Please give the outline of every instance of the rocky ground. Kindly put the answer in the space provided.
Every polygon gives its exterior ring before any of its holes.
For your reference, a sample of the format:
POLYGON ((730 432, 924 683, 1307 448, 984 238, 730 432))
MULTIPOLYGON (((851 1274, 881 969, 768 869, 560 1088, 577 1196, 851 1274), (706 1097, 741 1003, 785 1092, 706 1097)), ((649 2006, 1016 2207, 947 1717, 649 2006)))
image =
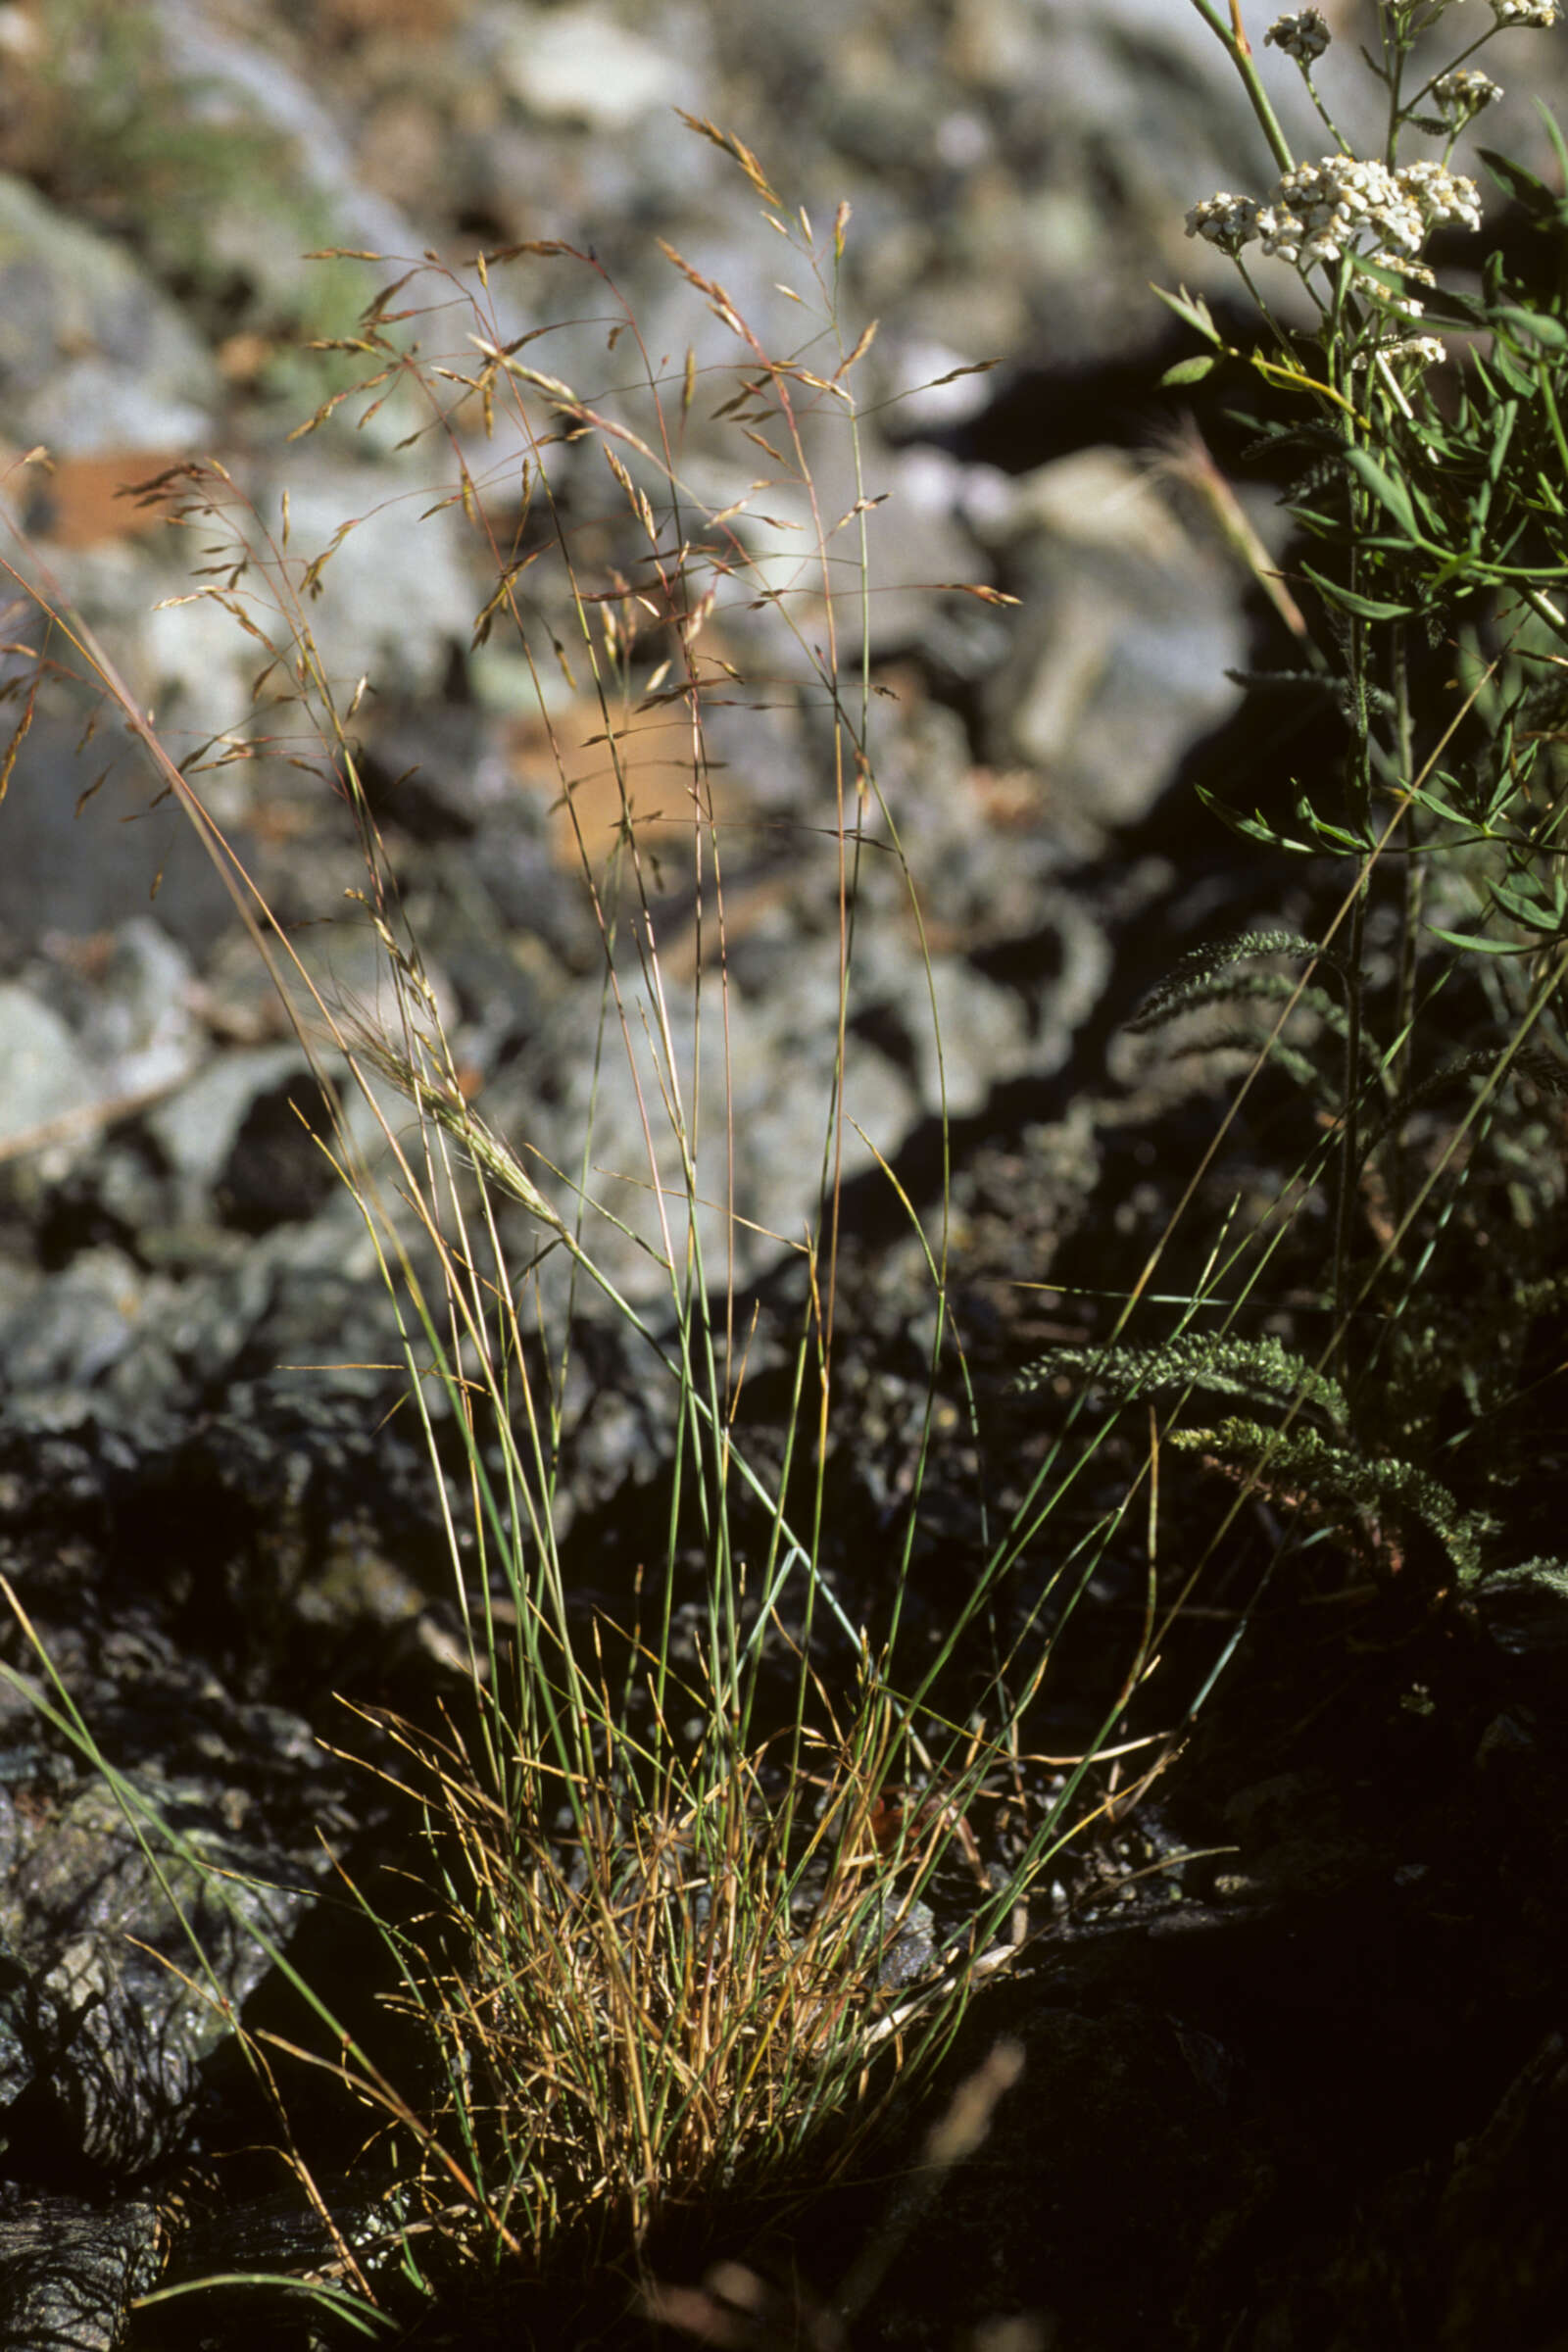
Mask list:
MULTIPOLYGON (((919 1434, 929 1285, 870 1148, 935 1211, 943 1101, 951 1120, 955 1310, 974 1381, 993 1508, 1022 1491, 1044 1438, 1012 1380, 1047 1344, 1101 1334, 1215 1130, 1233 1059, 1177 1061, 1125 1032, 1143 997, 1194 941, 1257 921, 1312 927, 1336 879, 1272 861, 1200 813, 1194 784, 1257 798, 1286 754, 1224 673, 1270 651, 1248 580, 1149 462, 1176 417, 1157 376, 1181 347, 1148 281, 1229 294, 1219 258, 1181 233, 1199 195, 1262 182, 1266 158, 1216 49, 1186 0, 526 7, 510 0, 179 0, 69 8, 0 7, 0 431, 24 568, 95 627, 329 1002, 385 1008, 357 831, 299 709, 251 697, 267 657, 190 578, 247 549, 259 626, 277 626, 264 532, 311 559, 353 517, 308 617, 356 742, 391 869, 471 1096, 493 1125, 569 1166, 588 1110, 602 962, 551 736, 596 862, 618 807, 585 672, 549 658, 574 625, 557 563, 525 574, 537 682, 514 634, 470 644, 500 543, 532 552, 517 428, 435 435, 407 384, 286 437, 354 368, 318 352, 386 285, 426 368, 474 365, 462 269, 478 248, 565 241, 492 270, 486 332, 597 407, 648 420, 625 316, 675 412, 689 345, 699 380, 679 470, 712 510, 770 466, 723 417, 736 341, 657 240, 827 374, 810 274, 769 229, 737 165, 672 109, 734 131, 828 254, 836 207, 852 205, 837 294, 846 346, 880 321, 858 369, 864 490, 832 430, 810 442, 828 521, 868 496, 872 597, 834 600, 843 675, 870 665, 877 776, 921 890, 924 950, 892 859, 869 859, 858 907, 848 1088, 868 1144, 848 1172, 830 1544, 868 1613, 919 1434), (222 512, 179 529, 119 488, 214 458, 222 512), (481 486, 473 516, 449 500, 459 452, 481 486), (928 1046, 927 957, 947 1053, 928 1046)), ((975 2001, 956 2073, 1011 2035, 1027 2066, 982 2151, 912 2223, 884 2185, 834 2202, 767 2259, 827 2296, 880 2230, 891 2252, 853 2341, 886 2345, 1542 2348, 1564 2342, 1565 2255, 1548 2183, 1564 2166, 1562 1614, 1539 1586, 1447 1605, 1340 1565, 1271 1593, 1143 1812, 1064 1885, 1006 1982, 975 2001)), ((384 1851, 388 1814, 336 1760, 341 1698, 425 1713, 462 1692, 460 1631, 429 1465, 397 1401, 397 1335, 363 1222, 312 1140, 315 1082, 211 860, 90 693, 77 653, 17 597, 0 664, 20 699, 50 661, 0 811, 0 1566, 116 1770, 209 1860, 273 1885, 250 1925, 347 1979, 323 1849, 384 1851)), ((0 1702, 0 2340, 23 2348, 252 2341, 252 2306, 132 2304, 159 2281, 315 2260, 308 2216, 231 2151, 257 2129, 221 2008, 165 1966, 195 1904, 223 2000, 269 2014, 264 1955, 186 1876, 156 1886, 116 1805, 33 1702, 63 1703, 16 1629, 0 1702)), ((810 519, 787 478, 735 529, 770 604, 726 591, 709 640, 744 680, 708 719, 725 843, 740 1308, 760 1318, 750 1412, 766 1445, 771 1339, 800 1304, 785 1250, 815 1199, 814 1134, 838 1018, 832 732, 809 648, 829 622, 782 526, 810 519)), ((612 1592, 660 1501, 662 1418, 631 1343, 607 1319, 575 1353, 563 1514, 582 1595, 612 1592)), ((1135 1638, 1144 1565, 1110 1558, 1057 1678, 1051 1727, 1065 1742, 1095 1720, 1135 1638)), ((665 969, 690 974, 705 954, 663 742, 632 745, 665 969)), ((1180 1726, 1232 1630, 1265 1539, 1245 1529, 1136 1730, 1180 1726)), ((975 1450, 956 1435, 932 1468, 915 1605, 935 1615, 971 1548, 975 1450)), ((603 456, 586 440, 548 459, 568 545, 601 568, 630 559, 603 456)), ((1280 1188, 1279 1103, 1260 1102, 1212 1175, 1199 1216, 1280 1188)), ((1561 1471, 1548 1388, 1517 1496, 1518 1557, 1559 1551, 1561 1471)), ((601 1168, 636 1159, 636 1100, 608 1064, 595 1116, 601 1168)), ((516 2341, 517 2307, 442 2321, 449 2341, 516 2341)), ((1203 1480, 1169 1471, 1168 1529, 1211 1523, 1203 1480)), ((608 1262, 652 1314, 648 1254, 624 1238, 608 1262)), ((1553 1264, 1561 1201, 1540 1178, 1543 1263, 1553 1264)), ((1310 1216, 1281 1291, 1317 1282, 1310 1216)), ((541 2340, 581 2340, 586 2322, 537 2315, 541 2340)), ((1272 493, 1254 485, 1249 512, 1278 546, 1272 493)), ((1275 59, 1293 133, 1312 133, 1275 59)))

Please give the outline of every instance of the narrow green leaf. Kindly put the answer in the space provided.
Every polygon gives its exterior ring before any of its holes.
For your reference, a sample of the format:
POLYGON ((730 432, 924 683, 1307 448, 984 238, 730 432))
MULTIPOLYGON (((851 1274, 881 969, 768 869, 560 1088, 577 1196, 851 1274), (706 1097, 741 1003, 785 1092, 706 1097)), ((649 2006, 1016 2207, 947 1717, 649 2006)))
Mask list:
POLYGON ((1537 218, 1553 215, 1556 210, 1556 198, 1539 177, 1511 159, 1491 148, 1480 148, 1477 152, 1490 172, 1502 188, 1537 218))
POLYGON ((1560 351, 1568 347, 1568 330, 1561 320, 1551 315, 1513 305, 1500 306, 1494 314, 1494 318, 1517 334, 1532 337, 1549 350, 1560 351))
POLYGON ((1414 604, 1379 600, 1363 596, 1328 579, 1303 563, 1301 571, 1327 603, 1355 616, 1376 621, 1407 618, 1418 609, 1414 604))
POLYGON ((1480 329, 1486 326, 1487 317, 1486 306, 1475 297, 1442 287, 1428 288, 1422 287, 1421 298, 1426 318, 1444 323, 1480 329))
POLYGON ((1178 295, 1156 285, 1150 289, 1169 309, 1212 344, 1219 346, 1222 340, 1215 326, 1206 302, 1200 296, 1194 297, 1184 286, 1178 295))
POLYGON ((1425 545, 1424 540, 1406 485, 1380 466, 1367 450, 1352 446, 1346 454, 1352 469, 1398 524, 1409 540, 1425 545))
POLYGON ((1538 96, 1536 106, 1554 151, 1565 185, 1568 185, 1568 148, 1555 119, 1546 103, 1538 96))
POLYGON ((1523 944, 1501 942, 1485 935, 1456 932, 1432 925, 1427 927, 1435 938, 1462 951, 1496 956, 1517 956, 1535 952, 1523 944))
POLYGON ((1250 817, 1228 806, 1204 786, 1196 786, 1199 799, 1230 831, 1281 852, 1310 857, 1321 855, 1320 846, 1288 835, 1256 809, 1250 817))
POLYGON ((1504 341, 1494 344, 1492 355, 1493 365, 1500 381, 1512 392, 1527 398, 1535 389, 1533 375, 1520 357, 1504 341))
POLYGON ((1564 910, 1560 906, 1544 905, 1504 884, 1494 884, 1494 898, 1500 909, 1522 927, 1546 936, 1555 936, 1562 927, 1564 910))
POLYGON ((1159 380, 1162 388, 1172 388, 1202 381, 1219 364, 1219 354, 1205 354, 1195 356, 1176 364, 1163 372, 1159 380))

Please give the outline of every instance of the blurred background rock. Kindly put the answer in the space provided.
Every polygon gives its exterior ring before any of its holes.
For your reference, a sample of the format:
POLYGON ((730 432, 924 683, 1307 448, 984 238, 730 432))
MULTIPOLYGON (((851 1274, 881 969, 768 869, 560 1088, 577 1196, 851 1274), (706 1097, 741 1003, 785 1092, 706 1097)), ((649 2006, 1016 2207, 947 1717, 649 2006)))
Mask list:
MULTIPOLYGON (((588 852, 603 872, 620 808, 594 694, 564 682, 549 649, 574 626, 559 562, 528 572, 532 662, 502 625, 475 651, 472 621, 494 591, 493 547, 452 499, 456 461, 411 385, 344 402, 311 439, 288 438, 355 368, 317 349, 411 269, 398 334, 425 365, 472 368, 471 317, 456 291, 477 251, 559 238, 589 260, 522 256, 490 271, 495 328, 537 367, 612 409, 642 365, 612 329, 628 315, 674 409, 688 346, 701 369, 679 464, 710 505, 739 498, 760 459, 718 409, 744 353, 659 247, 673 245, 776 347, 817 356, 825 321, 782 298, 780 271, 821 303, 730 158, 681 123, 678 108, 740 135, 826 251, 839 204, 852 207, 837 300, 843 344, 879 322, 857 372, 871 594, 862 615, 853 562, 836 615, 846 663, 869 629, 878 769, 923 892, 952 1111, 983 1127, 988 1103, 1046 1103, 1148 907, 1188 892, 1187 923, 1227 897, 1225 836, 1158 813, 1240 701, 1225 672, 1250 657, 1256 592, 1153 463, 1183 412, 1157 378, 1186 346, 1150 281, 1230 298, 1230 265, 1182 225, 1200 195, 1266 186, 1273 170, 1227 61, 1188 0, 15 0, 0 11, 0 496, 192 775, 316 980, 338 1004, 387 1011, 352 822, 303 712, 256 684, 266 657, 200 586, 287 525, 295 562, 334 550, 309 619, 341 709, 368 679, 353 728, 390 859, 470 1086, 491 1121, 563 1167, 580 1151, 598 1019, 600 946, 560 792, 559 745, 588 852), (123 486, 214 458, 233 480, 227 513, 177 528, 123 486), (954 581, 997 586, 1010 607, 941 590, 954 581)), ((209 860, 60 639, 2 810, 0 977, 10 1006, 0 1105, 0 1285, 17 1300, 104 1244, 195 1293, 272 1222, 267 1248, 373 1274, 352 1204, 327 1184, 248 1180, 240 1160, 303 1064, 209 860)), ((708 637, 744 680, 708 712, 708 748, 726 847, 740 1280, 761 1275, 812 1206, 818 1109, 837 1031, 831 724, 821 684, 774 611, 735 594, 708 637)), ((921 945, 891 858, 864 869, 850 1037, 852 1114, 891 1157, 931 1129, 942 1074, 911 1007, 926 1001, 921 945)), ((678 723, 654 713, 624 755, 655 860, 662 953, 674 972, 697 957, 678 723)), ((617 558, 617 493, 590 438, 549 459, 568 537, 599 564, 617 558)), ((523 443, 504 421, 487 447, 469 402, 453 428, 498 531, 521 527, 523 443)), ((735 525, 769 580, 798 582, 808 506, 787 480, 735 525)), ((598 1165, 631 1176, 640 1157, 637 1101, 613 1054, 599 1084, 598 1165)), ((1263 73, 1302 153, 1322 143, 1292 65, 1259 46, 1263 73)), ((812 439, 823 514, 846 513, 858 493, 846 441, 812 439)), ((22 695, 39 631, 16 601, 0 648, 0 682, 22 695)), ((662 1280, 645 1251, 609 1234, 612 1270, 650 1298, 662 1280)), ((1559 45, 1531 35, 1502 59, 1548 88, 1559 45)), ((1539 161, 1542 128, 1517 93, 1502 130, 1539 161)), ((1366 78, 1332 53, 1319 76, 1335 103, 1366 78)), ((1280 539, 1269 487, 1243 487, 1264 539, 1280 539)), ((259 570, 255 617, 280 638, 282 618, 259 570)), ((1330 13, 1347 43, 1367 27, 1346 4, 1330 13)))
MULTIPOLYGON (((341 404, 312 439, 288 437, 355 369, 318 349, 412 268, 399 333, 425 366, 472 367, 471 318, 453 288, 477 251, 559 238, 588 259, 521 257, 491 271, 494 325, 539 368, 612 407, 642 365, 612 329, 629 315, 673 405, 689 345, 701 371, 679 463, 711 504, 739 497, 759 457, 718 417, 740 349, 659 247, 671 243, 778 347, 817 352, 818 299, 730 159, 680 122, 678 108, 738 133, 827 251, 838 206, 852 207, 837 303, 844 343, 879 322, 857 371, 871 593, 862 620, 854 563, 837 614, 847 662, 869 629, 880 773, 921 886, 956 1114, 1048 1090, 1096 1019, 1122 948, 1153 904, 1225 900, 1225 837, 1188 818, 1194 749, 1224 735, 1257 620, 1254 590, 1153 463, 1183 412, 1157 379, 1185 344, 1150 281, 1230 298, 1231 266, 1182 225, 1200 195, 1267 186, 1273 170, 1227 61, 1189 0, 803 0, 791 9, 721 0, 15 0, 0 9, 0 495, 192 774, 318 984, 340 1004, 386 1010, 352 823, 302 711, 251 694, 266 658, 199 585, 287 522, 297 563, 333 549, 310 621, 341 708, 368 680, 353 727, 391 862, 471 1087, 491 1120, 564 1166, 582 1142, 601 957, 551 738, 561 747, 590 857, 608 858, 619 807, 595 696, 564 681, 548 650, 572 624, 561 564, 529 571, 533 663, 501 626, 475 651, 472 620, 494 589, 492 545, 453 500, 455 459, 410 385, 341 404), (123 487, 211 457, 234 482, 227 514, 178 529, 123 487), (952 581, 1000 587, 1011 607, 942 591, 952 581), (801 278, 807 313, 779 294, 779 270, 801 278)), ((216 874, 62 641, 10 781, 0 842, 0 978, 10 1006, 0 1116, 0 1282, 18 1298, 105 1243, 187 1287, 254 1242, 273 1202, 271 1249, 360 1264, 354 1208, 328 1185, 249 1181, 235 1162, 302 1065, 216 874)), ((710 710, 708 745, 726 841, 741 1280, 760 1275, 812 1204, 817 1112, 836 1033, 831 734, 822 688, 775 612, 736 595, 709 638, 751 680, 710 710)), ((852 1106, 877 1150, 897 1156, 939 1111, 939 1067, 908 1007, 925 1000, 922 949, 890 858, 865 867, 851 1022, 852 1106)), ((654 864, 662 955, 684 972, 699 953, 681 824, 680 731, 654 716, 625 752, 648 840, 682 851, 654 864)), ((590 439, 550 457, 567 534, 600 563, 615 557, 616 493, 590 439)), ((1531 96, 1551 86, 1561 43, 1523 35, 1488 57, 1521 85, 1486 128, 1544 161, 1531 96)), ((522 444, 514 425, 484 444, 469 403, 453 427, 498 530, 520 527, 522 444)), ((785 481, 735 526, 770 580, 796 580, 805 500, 785 481)), ((1253 8, 1262 72, 1302 153, 1324 137, 1253 8)), ((617 1076, 599 1092, 603 1167, 638 1158, 636 1100, 617 1076)), ((0 648, 0 683, 21 694, 39 633, 17 600, 0 648)), ((824 514, 855 502, 846 445, 813 439, 824 514)), ((1353 126, 1363 74, 1335 51, 1319 79, 1353 126)), ((613 1270, 649 1297, 661 1279, 643 1251, 610 1242, 613 1270)), ((1280 543, 1271 490, 1242 490, 1264 539, 1280 543)), ((1347 48, 1368 25, 1346 0, 1330 13, 1347 48)), ((280 628, 258 571, 259 622, 280 628)))

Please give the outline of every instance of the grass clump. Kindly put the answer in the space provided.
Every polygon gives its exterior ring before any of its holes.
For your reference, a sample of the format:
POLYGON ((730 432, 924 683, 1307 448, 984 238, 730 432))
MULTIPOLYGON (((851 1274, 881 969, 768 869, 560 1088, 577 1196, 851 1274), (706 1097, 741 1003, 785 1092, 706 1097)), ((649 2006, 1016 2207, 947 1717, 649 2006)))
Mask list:
MULTIPOLYGON (((466 1659, 464 1706, 408 1720, 362 1709, 377 1771, 407 1794, 422 1838, 412 1884, 343 1883, 381 1939, 412 2082, 396 2082, 361 2020, 339 2016, 278 1952, 310 2015, 299 2033, 249 2042, 269 2081, 288 2049, 333 2076, 379 2118, 359 2169, 385 2189, 374 2231, 410 2284, 649 2282, 655 2255, 729 2199, 755 2213, 848 2176, 951 2041, 973 1986, 1018 1947, 1040 1872, 1092 1807, 1093 1748, 1065 1763, 1031 1752, 1030 1728, 1064 1593, 1039 1569, 1028 1520, 992 1530, 976 1497, 976 1574, 936 1601, 912 1575, 941 1389, 966 1383, 948 1315, 946 1211, 917 1233, 933 1300, 924 1418, 872 1610, 841 1597, 827 1485, 838 1421, 837 1262, 845 1171, 881 1159, 858 1122, 851 994, 868 867, 899 875, 917 938, 921 903, 877 775, 867 612, 870 556, 854 386, 872 330, 852 345, 837 325, 848 207, 820 239, 739 139, 693 121, 731 160, 791 262, 787 346, 762 335, 713 277, 670 252, 706 324, 679 364, 655 359, 596 259, 556 242, 405 270, 333 353, 361 370, 316 414, 368 419, 393 391, 424 402, 421 429, 490 564, 473 650, 506 640, 510 676, 529 679, 599 955, 600 1009, 584 1127, 569 1163, 490 1120, 456 1054, 363 782, 355 725, 365 692, 327 674, 310 621, 337 546, 302 556, 212 467, 181 467, 142 490, 213 539, 205 587, 259 646, 253 723, 174 762, 94 641, 36 581, 31 592, 74 640, 213 852, 339 1116, 332 1152, 383 1267, 446 1528, 466 1659), (705 730, 714 705, 809 707, 819 745, 831 1055, 796 1230, 756 1236, 738 1195, 726 826, 705 730), (217 828, 202 799, 205 769, 290 749, 303 711, 364 853, 363 906, 389 982, 380 1018, 327 1000, 217 828), (579 1601, 565 1541, 566 1400, 589 1317, 610 1315, 633 1338, 666 1448, 646 1553, 626 1565, 624 1610, 579 1601), (587 278, 610 391, 553 373, 548 328, 506 331, 505 271, 587 278), (794 1256, 801 1315, 783 1352, 785 1412, 758 1432, 745 1405, 758 1316, 741 1305, 758 1248, 794 1256), (557 732, 563 687, 597 708, 608 819, 557 732), (700 402, 746 457, 721 499, 699 489, 690 423, 700 402), (835 436, 856 490, 843 514, 823 511, 818 470, 835 436), (692 909, 679 973, 662 936, 673 892, 692 909), (652 804, 641 754, 652 725, 661 743, 652 804), (449 338, 434 356, 412 340, 421 316, 449 338), (640 1165, 600 1137, 640 1138, 640 1165)), ((382 2299, 366 2230, 340 2225, 338 2292, 382 2299)), ((55 1720, 96 1757, 91 1732, 57 1686, 55 1720)), ((1103 1739, 1143 1670, 1141 1652, 1106 1712, 1103 1739)), ((150 1850, 174 1835, 138 1806, 150 1850)))

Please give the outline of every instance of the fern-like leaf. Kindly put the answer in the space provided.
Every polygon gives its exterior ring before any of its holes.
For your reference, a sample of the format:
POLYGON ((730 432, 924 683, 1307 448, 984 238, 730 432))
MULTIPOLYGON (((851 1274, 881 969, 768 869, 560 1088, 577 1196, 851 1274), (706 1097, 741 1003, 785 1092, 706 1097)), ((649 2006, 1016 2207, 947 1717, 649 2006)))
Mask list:
POLYGON ((1540 1556, 1491 1573, 1485 1579, 1480 1597, 1488 1629, 1499 1646, 1515 1654, 1533 1651, 1562 1653, 1568 1649, 1568 1561, 1540 1556))
POLYGON ((1333 698, 1337 691, 1336 682, 1321 671, 1300 669, 1259 670, 1228 667, 1223 674, 1228 681, 1249 692, 1296 692, 1319 701, 1333 698))
POLYGON ((1337 1098, 1332 1085, 1307 1054, 1278 1039, 1261 1039, 1239 1030, 1215 1032, 1177 1047, 1174 1053, 1184 1058, 1208 1055, 1225 1051, 1242 1052, 1255 1058, 1261 1052, 1303 1093, 1328 1111, 1337 1110, 1337 1098))
POLYGON ((1152 993, 1141 1010, 1127 1026, 1135 1034, 1148 1030, 1184 1008, 1195 992, 1205 988, 1221 971, 1250 958, 1267 956, 1313 958, 1335 966, 1339 960, 1315 943, 1293 931, 1248 931, 1217 942, 1206 943, 1183 956, 1152 993))
POLYGON ((1442 1542, 1462 1581, 1471 1581, 1482 1572, 1482 1541, 1492 1523, 1481 1513, 1464 1512, 1446 1486, 1413 1463, 1390 1458, 1369 1458, 1348 1446, 1304 1426, 1282 1434, 1254 1422, 1231 1418, 1209 1429, 1175 1432, 1170 1442, 1179 1449, 1211 1451, 1229 1467, 1252 1475, 1276 1492, 1283 1487, 1298 1489, 1321 1509, 1347 1508, 1380 1518, 1394 1511, 1414 1516, 1442 1542))
POLYGON ((1338 1430, 1348 1426, 1348 1406, 1341 1385, 1273 1339, 1249 1340, 1205 1335, 1183 1335, 1154 1347, 1056 1348, 1024 1369, 1016 1378, 1015 1387, 1030 1392, 1064 1374, 1084 1374, 1122 1401, 1180 1389, 1198 1388, 1246 1397, 1256 1403, 1287 1406, 1301 1401, 1317 1406, 1338 1430))
MULTIPOLYGON (((1463 1078, 1490 1075, 1496 1065, 1501 1049, 1477 1049, 1446 1064, 1410 1093, 1401 1106, 1402 1113, 1415 1109, 1447 1086, 1463 1078)), ((1561 1098, 1568 1095, 1568 1069, 1553 1055, 1542 1050, 1526 1048, 1511 1059, 1508 1075, 1525 1078, 1540 1091, 1561 1098)))
MULTIPOLYGON (((1299 984, 1285 974, 1270 972, 1216 975, 1191 984, 1179 1004, 1147 1005, 1132 1026, 1145 1032, 1173 1020, 1179 1013, 1209 1003, 1248 1003, 1284 1004, 1295 994, 1299 984)), ((1343 1037, 1348 1025, 1344 1009, 1326 990, 1310 985, 1300 991, 1297 1008, 1317 1014, 1336 1035, 1343 1037)))

